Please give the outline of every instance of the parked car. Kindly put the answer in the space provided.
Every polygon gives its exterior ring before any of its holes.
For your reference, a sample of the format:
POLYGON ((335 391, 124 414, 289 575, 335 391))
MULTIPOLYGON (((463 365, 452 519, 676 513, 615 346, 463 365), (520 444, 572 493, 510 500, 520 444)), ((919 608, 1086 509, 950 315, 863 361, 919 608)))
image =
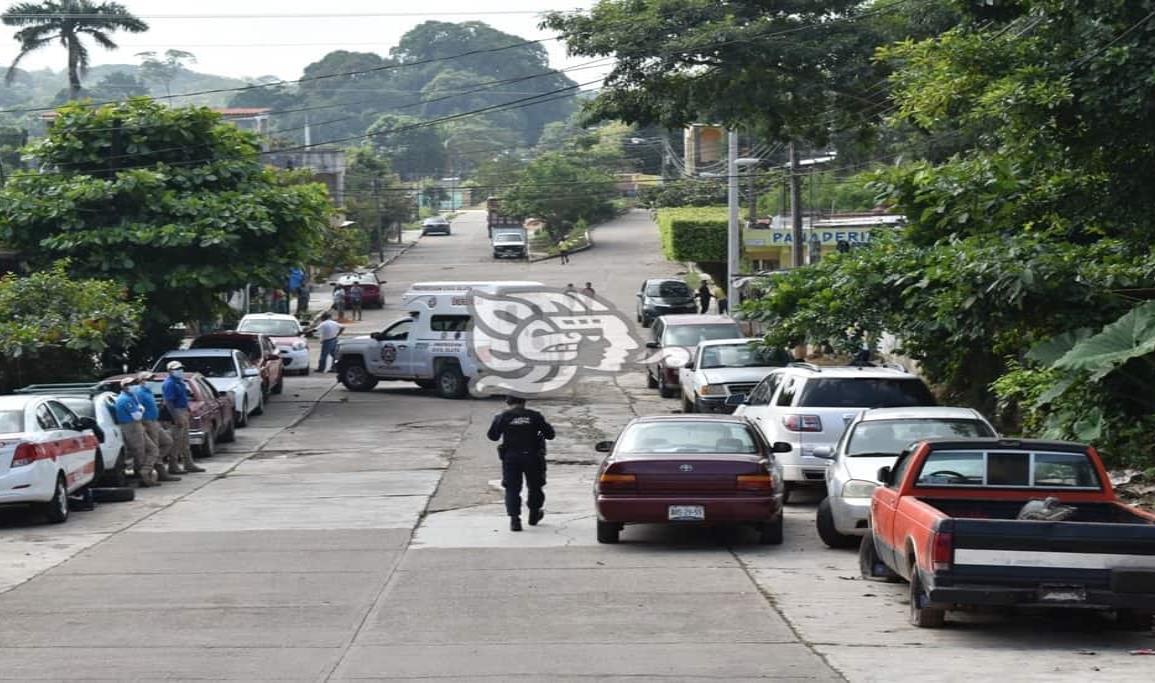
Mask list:
POLYGON ((1020 606, 1112 610, 1120 626, 1150 630, 1155 603, 1155 515, 1118 501, 1104 466, 1094 449, 1082 444, 1043 441, 943 439, 923 442, 876 475, 882 483, 872 494, 871 530, 860 546, 860 567, 864 578, 900 577, 909 581, 909 619, 914 626, 932 628, 944 625, 947 610, 973 606, 1020 606))
POLYGON ((872 492, 879 483, 875 475, 881 467, 892 466, 902 452, 916 442, 936 438, 996 438, 998 432, 979 412, 969 408, 946 407, 873 408, 860 413, 846 429, 837 444, 832 448, 821 446, 814 449, 814 456, 831 460, 826 472, 827 497, 819 504, 816 517, 817 530, 823 541, 832 548, 856 547, 867 530, 872 492))
POLYGON ((678 373, 684 413, 732 413, 736 406, 726 405, 726 399, 733 394, 748 394, 774 368, 786 366, 792 359, 786 351, 760 347, 761 340, 753 338, 735 338, 703 341, 697 346, 691 359, 678 373))
POLYGON ((310 361, 308 341, 305 336, 304 331, 299 321, 291 315, 271 313, 248 314, 242 318, 237 327, 237 332, 261 333, 269 336, 276 346, 286 371, 306 375, 310 374, 310 361))
POLYGON ((596 450, 609 454, 598 469, 594 493, 597 518, 597 538, 600 543, 616 543, 624 525, 635 523, 684 523, 718 525, 748 524, 757 527, 762 543, 779 544, 783 539, 782 490, 780 471, 774 454, 790 450, 788 443, 767 444, 747 420, 730 416, 644 416, 630 421, 616 440, 597 443, 596 450))
POLYGON ((436 234, 451 235, 451 226, 450 221, 443 217, 432 217, 424 220, 422 224, 422 236, 436 234))
POLYGON ((362 288, 362 308, 371 308, 382 309, 386 303, 382 287, 386 282, 379 279, 374 271, 357 271, 355 272, 337 273, 330 277, 329 285, 335 288, 342 288, 346 294, 346 301, 348 301, 348 291, 355 283, 362 288))
POLYGON ((694 297, 694 293, 684 281, 675 279, 658 278, 645 280, 637 293, 636 316, 637 320, 644 327, 649 327, 657 317, 669 314, 697 314, 698 306, 694 297))
POLYGON ((283 390, 284 374, 284 364, 276 345, 267 334, 228 331, 202 335, 192 340, 189 349, 233 349, 241 351, 254 366, 258 367, 261 373, 262 392, 266 397, 271 394, 281 394, 283 390))
POLYGON ((59 401, 81 418, 91 418, 96 425, 92 430, 99 443, 97 451, 95 485, 110 487, 124 487, 126 483, 127 456, 119 426, 115 423, 114 404, 116 393, 101 389, 100 384, 88 383, 59 383, 30 385, 17 390, 15 394, 33 394, 50 397, 59 401))
POLYGON ((727 400, 738 406, 734 414, 750 418, 768 441, 786 441, 794 446, 793 451, 782 457, 788 500, 792 491, 799 487, 824 488, 830 459, 816 457, 814 452, 817 447, 833 448, 847 426, 859 412, 870 408, 891 407, 934 406, 935 400, 926 385, 916 376, 898 367, 821 367, 808 363, 792 363, 787 367, 771 371, 748 396, 734 395, 727 400))
POLYGON ((662 398, 673 398, 679 394, 679 371, 691 357, 693 348, 703 341, 714 339, 730 339, 743 337, 737 322, 730 317, 718 315, 669 315, 657 319, 652 328, 652 340, 645 346, 653 351, 645 364, 648 388, 657 388, 662 398))
POLYGON ((96 426, 94 419, 80 417, 55 398, 37 395, 0 396, 0 505, 32 506, 51 523, 63 523, 69 516, 69 496, 81 491, 93 483, 97 469, 96 460, 99 443, 93 431, 96 426))
POLYGON ((236 427, 241 428, 247 427, 250 415, 259 415, 263 413, 264 399, 259 369, 251 364, 243 353, 234 349, 190 349, 166 352, 157 362, 152 371, 161 372, 171 361, 178 361, 189 371, 198 373, 218 391, 231 392, 235 399, 236 427))
MULTIPOLYGON (((189 440, 194 454, 200 457, 213 457, 218 443, 235 441, 236 417, 234 393, 216 389, 198 373, 186 371, 184 379, 190 398, 189 408, 190 424, 189 440)), ((163 402, 162 384, 168 376, 168 372, 153 372, 146 383, 160 405, 161 421, 171 423, 172 418, 163 402)), ((115 386, 125 375, 106 379, 107 386, 115 386)))

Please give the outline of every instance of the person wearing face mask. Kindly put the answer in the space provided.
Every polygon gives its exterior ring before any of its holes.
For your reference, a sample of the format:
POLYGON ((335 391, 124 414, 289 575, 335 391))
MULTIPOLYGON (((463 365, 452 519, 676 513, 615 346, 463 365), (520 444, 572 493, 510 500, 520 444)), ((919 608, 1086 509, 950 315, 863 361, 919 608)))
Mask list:
POLYGON ((119 427, 128 454, 132 459, 141 487, 150 487, 159 485, 158 476, 155 470, 155 462, 157 453, 155 444, 151 441, 144 430, 143 423, 144 410, 133 393, 134 378, 130 377, 120 381, 120 394, 115 398, 114 409, 115 420, 119 427))
POLYGON ((151 373, 143 372, 138 374, 136 383, 133 385, 132 392, 144 411, 142 423, 145 432, 149 439, 154 443, 157 450, 155 465, 158 480, 162 482, 180 481, 180 477, 174 475, 179 472, 179 468, 174 467, 172 461, 173 442, 168 432, 162 428, 159 422, 159 408, 151 390, 146 384, 151 378, 151 373))
POLYGON ((169 373, 162 386, 162 395, 172 419, 172 431, 173 449, 172 462, 180 466, 185 474, 204 472, 205 470, 194 463, 189 446, 189 394, 184 382, 183 365, 178 361, 172 361, 165 366, 169 373))

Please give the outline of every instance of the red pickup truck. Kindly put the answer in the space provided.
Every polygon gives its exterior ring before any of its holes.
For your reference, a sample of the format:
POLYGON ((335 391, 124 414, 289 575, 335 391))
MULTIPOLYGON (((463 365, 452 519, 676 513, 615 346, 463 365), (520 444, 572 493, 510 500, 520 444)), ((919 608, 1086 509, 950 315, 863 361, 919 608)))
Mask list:
POLYGON ((906 579, 910 584, 910 623, 920 627, 942 627, 947 610, 982 605, 1113 609, 1118 626, 1150 629, 1155 605, 1155 516, 1118 501, 1097 451, 1085 445, 1064 442, 992 439, 924 441, 904 453, 892 468, 882 468, 877 475, 882 484, 873 491, 870 514, 871 529, 860 547, 860 567, 864 578, 906 579), (1029 501, 1037 514, 1019 519, 1029 501))

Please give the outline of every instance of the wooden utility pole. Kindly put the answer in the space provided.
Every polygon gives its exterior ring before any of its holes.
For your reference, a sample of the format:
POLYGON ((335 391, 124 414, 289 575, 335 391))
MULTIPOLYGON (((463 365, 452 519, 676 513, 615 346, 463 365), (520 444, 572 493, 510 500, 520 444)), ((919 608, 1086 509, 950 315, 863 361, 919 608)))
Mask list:
POLYGON ((804 244, 799 167, 799 156, 795 145, 792 141, 789 147, 790 164, 789 175, 791 202, 792 234, 792 267, 797 268, 804 264, 804 244))
POLYGON ((375 176, 372 181, 375 207, 376 227, 376 239, 378 251, 379 262, 384 262, 384 239, 385 239, 383 226, 384 222, 381 205, 381 179, 375 176))

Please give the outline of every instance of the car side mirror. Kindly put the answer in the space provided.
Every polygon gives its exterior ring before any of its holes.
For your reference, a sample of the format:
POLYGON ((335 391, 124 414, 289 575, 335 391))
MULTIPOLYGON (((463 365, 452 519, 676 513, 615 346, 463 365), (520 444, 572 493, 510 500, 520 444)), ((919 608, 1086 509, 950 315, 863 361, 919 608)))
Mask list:
POLYGON ((833 449, 826 446, 815 447, 812 453, 813 457, 825 459, 833 459, 834 457, 833 449))
POLYGON ((242 370, 242 375, 245 377, 255 377, 260 375, 260 370, 256 368, 246 368, 242 370))
POLYGON ((93 430, 97 428, 97 423, 95 419, 88 417, 79 417, 75 424, 77 431, 88 430, 93 430))
POLYGON ((614 441, 600 441, 595 446, 595 451, 600 452, 607 453, 613 451, 614 441))
POLYGON ((649 349, 657 349, 661 348, 659 343, 655 341, 651 341, 646 343, 646 348, 649 349))
POLYGON ((891 485, 892 471, 890 466, 883 466, 877 472, 876 477, 878 481, 887 486, 891 485))
POLYGON ((728 406, 736 406, 745 405, 747 402, 747 394, 741 393, 735 393, 737 394, 732 394, 726 397, 724 404, 728 406))
POLYGON ((216 393, 216 397, 220 398, 224 398, 227 394, 223 391, 217 391, 216 393))
POLYGON ((640 299, 644 298, 644 294, 640 292, 636 294, 636 297, 640 299))
POLYGON ((779 441, 773 443, 771 448, 772 452, 777 453, 785 453, 793 451, 793 446, 787 442, 783 442, 779 441))
POLYGON ((687 370, 694 370, 695 366, 694 362, 692 360, 687 362, 686 362, 682 367, 687 370))

